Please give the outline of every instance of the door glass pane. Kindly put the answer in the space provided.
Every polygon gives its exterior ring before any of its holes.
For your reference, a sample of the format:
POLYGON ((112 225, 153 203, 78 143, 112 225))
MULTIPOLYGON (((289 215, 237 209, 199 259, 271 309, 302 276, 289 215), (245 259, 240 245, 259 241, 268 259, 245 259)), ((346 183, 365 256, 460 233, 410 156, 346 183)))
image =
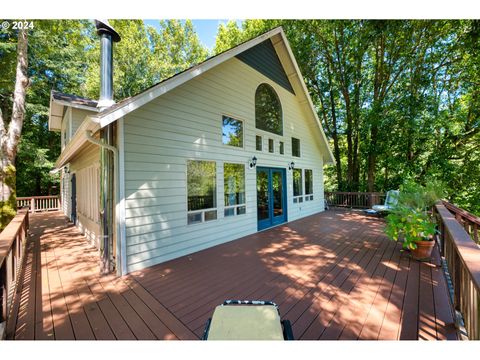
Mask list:
POLYGON ((259 170, 257 173, 257 206, 258 220, 263 220, 269 218, 269 206, 268 183, 268 172, 259 170))
POLYGON ((276 172, 276 171, 272 173, 272 182, 273 204, 273 215, 274 217, 281 216, 283 213, 282 201, 283 191, 283 186, 282 173, 280 172, 276 172))

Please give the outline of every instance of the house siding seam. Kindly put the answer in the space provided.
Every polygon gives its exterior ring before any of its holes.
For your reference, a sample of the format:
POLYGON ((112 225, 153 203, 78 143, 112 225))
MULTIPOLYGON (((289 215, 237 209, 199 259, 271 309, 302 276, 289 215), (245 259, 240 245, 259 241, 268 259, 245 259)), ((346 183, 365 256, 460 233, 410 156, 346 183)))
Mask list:
POLYGON ((264 75, 268 78, 292 93, 295 94, 293 89, 281 63, 270 39, 268 39, 263 42, 247 50, 236 56, 236 57, 264 75))
POLYGON ((126 115, 124 128, 125 160, 125 221, 128 273, 257 232, 256 183, 256 170, 248 168, 248 160, 255 155, 258 159, 257 166, 277 167, 287 169, 287 204, 288 222, 323 210, 323 161, 313 129, 316 125, 311 118, 306 117, 302 106, 295 95, 267 77, 235 57, 126 115), (187 226, 187 192, 186 165, 187 159, 210 160, 216 161, 217 178, 218 220, 187 226), (275 135, 255 128, 254 93, 260 83, 268 83, 276 90, 282 104, 284 128, 284 136, 275 135), (224 162, 245 163, 246 214, 225 218, 223 202, 223 166, 224 162), (288 170, 288 164, 295 161, 295 167, 312 169, 314 181, 314 200, 300 204, 293 204, 292 172, 288 170), (244 121, 244 147, 239 149, 222 145, 222 114, 244 121), (255 151, 255 135, 262 135, 265 142, 270 138, 275 141, 275 153, 255 151), (301 139, 301 158, 291 157, 291 136, 301 139), (284 141, 284 156, 278 153, 278 141, 284 141))

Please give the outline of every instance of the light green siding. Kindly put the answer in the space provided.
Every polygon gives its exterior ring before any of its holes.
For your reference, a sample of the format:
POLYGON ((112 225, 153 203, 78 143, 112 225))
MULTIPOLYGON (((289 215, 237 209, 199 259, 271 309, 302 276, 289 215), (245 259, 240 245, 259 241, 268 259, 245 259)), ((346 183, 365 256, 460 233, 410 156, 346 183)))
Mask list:
MULTIPOLYGON (((93 246, 99 248, 100 226, 98 215, 94 216, 83 213, 79 206, 80 199, 86 203, 99 202, 99 197, 94 195, 94 190, 95 186, 98 186, 99 180, 98 178, 94 183, 89 177, 89 185, 83 188, 80 185, 81 180, 79 175, 81 170, 91 167, 99 167, 100 155, 99 147, 88 142, 78 153, 76 157, 72 159, 69 165, 70 170, 69 179, 70 182, 72 174, 76 174, 77 190, 77 224, 76 224, 93 246)), ((69 182, 68 194, 66 194, 67 199, 65 200, 68 204, 66 208, 71 209, 71 185, 69 182)), ((68 215, 70 218, 70 213, 68 215)))
POLYGON ((256 170, 248 167, 249 158, 258 157, 257 166, 287 168, 288 208, 288 221, 294 220, 323 210, 323 163, 319 144, 315 137, 320 137, 320 132, 312 117, 307 117, 297 97, 238 59, 232 58, 192 80, 165 94, 127 115, 124 122, 126 243, 127 247, 127 268, 129 272, 140 269, 247 235, 257 231, 256 185, 256 170), (218 220, 187 226, 186 159, 213 160, 217 162, 217 196, 218 220), (254 96, 258 84, 269 83, 276 91, 282 103, 284 135, 279 136, 255 129, 255 115, 254 96), (245 163, 246 214, 224 218, 223 213, 223 162, 245 163), (314 182, 314 201, 298 204, 293 203, 292 173, 288 169, 288 163, 295 161, 295 167, 312 169, 314 182), (222 118, 223 114, 244 121, 244 149, 222 145, 222 118), (291 136, 301 139, 301 158, 292 158, 291 153, 291 136), (255 135, 262 135, 264 144, 262 153, 255 150, 255 135), (268 153, 268 138, 275 140, 275 153, 268 153), (285 148, 284 156, 279 154, 279 141, 284 142, 285 148))

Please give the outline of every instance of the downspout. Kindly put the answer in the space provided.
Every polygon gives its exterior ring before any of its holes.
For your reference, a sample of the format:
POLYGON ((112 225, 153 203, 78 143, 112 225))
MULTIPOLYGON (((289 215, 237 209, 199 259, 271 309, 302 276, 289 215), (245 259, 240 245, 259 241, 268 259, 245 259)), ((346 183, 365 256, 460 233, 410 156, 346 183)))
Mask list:
MULTIPOLYGON (((119 170, 118 168, 119 160, 118 162, 119 156, 118 149, 114 146, 105 143, 101 141, 94 138, 91 131, 87 130, 85 133, 86 139, 91 143, 100 147, 105 151, 110 151, 113 155, 114 184, 113 195, 113 204, 115 208, 118 203, 119 170)), ((119 264, 117 269, 117 273, 120 274, 123 264, 120 264, 121 260, 120 252, 121 246, 120 241, 119 216, 119 212, 116 208, 115 213, 115 223, 117 224, 116 233, 116 244, 117 252, 116 257, 119 264)), ((102 272, 107 274, 110 270, 110 267, 108 263, 106 263, 106 257, 102 257, 102 272)), ((105 211, 106 210, 102 209, 102 218, 104 215, 105 211)), ((110 255, 107 250, 108 257, 110 255)), ((105 226, 104 222, 101 224, 105 226)), ((105 230, 103 228, 102 234, 105 230)), ((110 226, 110 230, 112 230, 110 226)))

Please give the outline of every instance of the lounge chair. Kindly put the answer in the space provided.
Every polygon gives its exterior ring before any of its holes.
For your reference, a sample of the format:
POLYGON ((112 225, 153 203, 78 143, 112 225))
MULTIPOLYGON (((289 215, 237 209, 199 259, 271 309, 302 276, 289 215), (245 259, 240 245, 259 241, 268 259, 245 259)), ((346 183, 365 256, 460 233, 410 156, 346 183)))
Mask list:
POLYGON ((397 203, 398 202, 399 190, 389 190, 388 192, 387 190, 385 202, 383 205, 373 205, 371 209, 365 211, 369 214, 379 214, 386 213, 393 209, 393 208, 397 203))
POLYGON ((253 301, 227 300, 221 305, 217 306, 212 317, 207 321, 204 332, 203 340, 294 340, 291 324, 288 320, 281 321, 278 307, 275 303, 268 301, 253 301))

